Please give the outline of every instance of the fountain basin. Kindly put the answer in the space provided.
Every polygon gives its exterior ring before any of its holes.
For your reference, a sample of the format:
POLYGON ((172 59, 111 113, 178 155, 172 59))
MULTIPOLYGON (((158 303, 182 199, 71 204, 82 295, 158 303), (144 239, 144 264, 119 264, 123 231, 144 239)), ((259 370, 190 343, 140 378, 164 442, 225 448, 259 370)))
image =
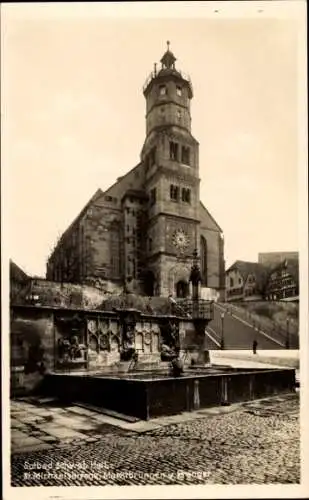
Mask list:
POLYGON ((41 393, 48 396, 56 397, 67 403, 86 403, 90 404, 144 420, 165 415, 172 415, 187 411, 239 402, 243 402, 295 391, 295 369, 245 369, 212 367, 185 371, 180 377, 172 377, 168 372, 156 373, 145 372, 121 374, 117 375, 113 374, 69 373, 50 373, 45 376, 41 388, 41 393))

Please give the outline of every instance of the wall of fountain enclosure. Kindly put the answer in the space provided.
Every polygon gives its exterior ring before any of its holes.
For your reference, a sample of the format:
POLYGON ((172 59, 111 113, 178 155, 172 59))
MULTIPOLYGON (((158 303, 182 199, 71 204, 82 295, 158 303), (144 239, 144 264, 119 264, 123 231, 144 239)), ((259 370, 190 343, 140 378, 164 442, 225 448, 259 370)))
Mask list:
POLYGON ((103 372, 115 370, 122 361, 130 361, 133 353, 137 354, 139 362, 155 363, 160 361, 162 350, 176 350, 186 363, 190 364, 192 359, 198 361, 208 347, 204 329, 212 316, 212 304, 209 303, 201 318, 184 317, 168 314, 163 315, 143 314, 137 310, 128 308, 114 311, 101 311, 71 310, 48 307, 24 306, 11 306, 11 367, 17 371, 22 366, 26 378, 30 373, 33 379, 36 372, 39 376, 44 372, 80 369, 94 370, 103 372))

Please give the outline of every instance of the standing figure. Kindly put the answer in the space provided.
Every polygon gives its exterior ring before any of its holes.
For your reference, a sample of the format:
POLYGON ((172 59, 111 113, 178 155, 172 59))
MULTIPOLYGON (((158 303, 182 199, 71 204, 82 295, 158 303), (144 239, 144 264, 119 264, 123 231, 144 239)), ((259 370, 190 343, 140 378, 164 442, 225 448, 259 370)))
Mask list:
POLYGON ((170 294, 168 298, 170 306, 172 316, 173 315, 175 315, 177 303, 175 299, 174 299, 172 294, 170 294))
POLYGON ((253 344, 253 354, 256 354, 257 352, 257 347, 258 343, 257 343, 256 339, 254 339, 253 344))

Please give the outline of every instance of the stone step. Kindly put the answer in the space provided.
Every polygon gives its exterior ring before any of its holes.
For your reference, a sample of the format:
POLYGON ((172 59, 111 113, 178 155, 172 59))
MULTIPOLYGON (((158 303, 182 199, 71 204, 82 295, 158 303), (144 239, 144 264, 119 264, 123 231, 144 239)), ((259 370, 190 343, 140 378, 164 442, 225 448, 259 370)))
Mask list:
POLYGON ((104 408, 93 405, 86 403, 75 402, 75 406, 76 406, 101 414, 113 417, 122 420, 132 423, 134 423, 140 421, 140 419, 136 417, 128 415, 104 408))

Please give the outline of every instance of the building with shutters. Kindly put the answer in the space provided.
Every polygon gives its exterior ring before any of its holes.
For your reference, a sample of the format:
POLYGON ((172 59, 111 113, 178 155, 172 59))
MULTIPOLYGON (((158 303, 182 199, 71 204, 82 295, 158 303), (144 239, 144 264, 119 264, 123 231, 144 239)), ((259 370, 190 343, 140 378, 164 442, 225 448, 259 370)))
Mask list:
POLYGON ((224 245, 223 232, 200 199, 199 142, 192 136, 190 103, 193 97, 193 87, 189 77, 176 68, 176 59, 168 45, 162 58, 160 68, 154 67, 143 88, 146 105, 146 135, 141 151, 139 163, 104 192, 99 189, 58 241, 47 263, 47 280, 94 284, 102 287, 109 285, 122 287, 128 278, 133 279, 135 293, 165 296, 171 294, 181 297, 187 296, 189 292, 189 278, 194 249, 198 249, 202 274, 202 287, 218 292, 223 291, 225 283, 224 264, 224 245))

